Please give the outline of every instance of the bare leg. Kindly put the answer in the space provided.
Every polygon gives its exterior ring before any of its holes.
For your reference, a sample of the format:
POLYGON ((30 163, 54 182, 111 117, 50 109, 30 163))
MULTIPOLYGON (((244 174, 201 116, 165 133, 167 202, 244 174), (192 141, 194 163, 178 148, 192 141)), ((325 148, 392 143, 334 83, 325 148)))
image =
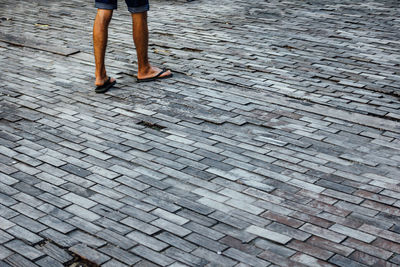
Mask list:
MULTIPOLYGON (((160 68, 154 67, 149 63, 148 54, 148 39, 149 35, 148 33, 147 16, 147 12, 140 13, 132 13, 133 37, 136 48, 137 55, 138 61, 138 71, 137 78, 142 79, 153 77, 157 75, 161 70, 160 68)), ((167 76, 172 73, 168 70, 160 76, 162 77, 167 76)))
MULTIPOLYGON (((102 85, 107 81, 108 77, 106 73, 105 62, 105 54, 107 45, 108 35, 108 27, 112 17, 113 10, 98 9, 94 24, 93 31, 93 40, 95 60, 96 67, 95 74, 96 79, 95 84, 97 86, 102 85)), ((116 79, 111 79, 111 82, 115 80, 116 79)))

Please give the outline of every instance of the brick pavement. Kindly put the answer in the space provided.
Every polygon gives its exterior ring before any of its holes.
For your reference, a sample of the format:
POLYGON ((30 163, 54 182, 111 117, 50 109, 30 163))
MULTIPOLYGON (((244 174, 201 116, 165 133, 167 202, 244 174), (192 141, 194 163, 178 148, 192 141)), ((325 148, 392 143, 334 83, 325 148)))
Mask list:
POLYGON ((390 0, 302 1, 220 0, 217 6, 214 1, 152 1, 150 55, 153 62, 166 65, 175 72, 174 78, 158 83, 134 84, 135 54, 130 34, 130 19, 122 3, 111 24, 107 63, 109 73, 118 79, 118 86, 103 96, 93 93, 93 61, 91 43, 91 29, 95 11, 89 1, 21 1, 1 0, 0 5, 0 152, 0 266, 69 266, 83 259, 104 266, 400 266, 400 90, 399 2, 390 0))

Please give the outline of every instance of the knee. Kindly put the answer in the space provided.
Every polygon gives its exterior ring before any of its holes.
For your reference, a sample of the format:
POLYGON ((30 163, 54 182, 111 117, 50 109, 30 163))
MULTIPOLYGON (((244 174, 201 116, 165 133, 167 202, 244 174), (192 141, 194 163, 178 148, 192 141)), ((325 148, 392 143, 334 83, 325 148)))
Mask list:
POLYGON ((114 10, 98 9, 97 16, 98 19, 103 23, 108 25, 110 22, 112 17, 113 11, 114 10))

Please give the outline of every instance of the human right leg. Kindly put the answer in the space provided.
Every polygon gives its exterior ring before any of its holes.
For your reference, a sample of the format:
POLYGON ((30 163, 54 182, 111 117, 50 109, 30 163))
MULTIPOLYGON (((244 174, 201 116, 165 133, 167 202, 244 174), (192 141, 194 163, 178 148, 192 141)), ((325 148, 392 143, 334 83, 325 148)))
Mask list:
POLYGON ((138 64, 138 69, 137 78, 142 80, 151 78, 156 76, 160 73, 159 78, 169 77, 173 74, 168 70, 160 74, 162 71, 160 68, 154 67, 149 63, 148 52, 148 45, 149 37, 147 19, 147 11, 143 12, 133 13, 131 11, 133 30, 133 38, 135 45, 137 54, 138 64))

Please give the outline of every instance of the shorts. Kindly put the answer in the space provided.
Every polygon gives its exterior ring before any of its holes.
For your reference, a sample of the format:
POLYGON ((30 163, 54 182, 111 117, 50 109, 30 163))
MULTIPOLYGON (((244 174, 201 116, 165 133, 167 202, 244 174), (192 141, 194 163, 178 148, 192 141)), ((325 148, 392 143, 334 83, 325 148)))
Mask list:
MULTIPOLYGON (((149 1, 147 0, 125 0, 126 3, 128 7, 128 11, 132 13, 139 13, 144 12, 149 10, 149 1)), ((95 7, 99 9, 106 9, 110 10, 117 9, 117 0, 96 0, 95 3, 95 7)))

